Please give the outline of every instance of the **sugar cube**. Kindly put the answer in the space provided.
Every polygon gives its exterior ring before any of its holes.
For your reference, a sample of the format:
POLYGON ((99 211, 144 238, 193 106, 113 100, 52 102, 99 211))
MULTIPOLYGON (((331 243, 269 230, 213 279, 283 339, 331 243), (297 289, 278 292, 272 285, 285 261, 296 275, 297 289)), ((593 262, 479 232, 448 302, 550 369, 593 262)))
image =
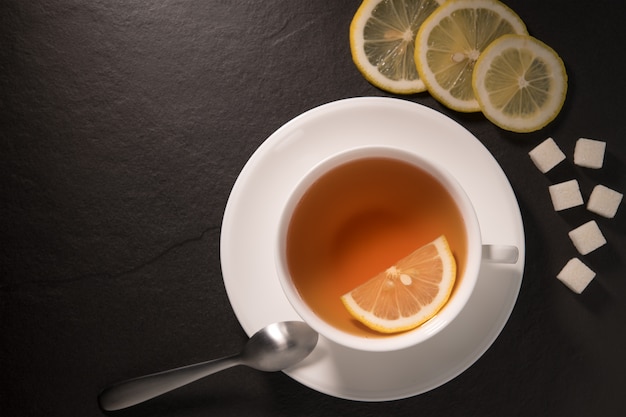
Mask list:
POLYGON ((623 194, 602 185, 596 185, 592 191, 587 205, 587 209, 592 212, 607 218, 612 218, 614 217, 623 198, 623 194))
POLYGON ((577 179, 572 180, 549 186, 549 191, 555 211, 559 211, 584 204, 577 179))
POLYGON ((574 292, 578 294, 582 293, 583 291, 593 279, 596 275, 594 271, 593 271, 577 258, 572 258, 564 267, 557 276, 558 279, 574 292))
POLYGON ((546 173, 565 159, 565 156, 554 140, 550 137, 545 140, 529 152, 529 156, 533 162, 542 173, 546 173))
POLYGON ((577 250, 578 250, 580 254, 585 255, 593 251, 607 243, 596 222, 592 220, 569 232, 569 236, 577 250))
POLYGON ((579 138, 576 143, 574 154, 574 163, 577 165, 588 168, 597 169, 603 166, 606 143, 601 141, 583 138, 579 138))

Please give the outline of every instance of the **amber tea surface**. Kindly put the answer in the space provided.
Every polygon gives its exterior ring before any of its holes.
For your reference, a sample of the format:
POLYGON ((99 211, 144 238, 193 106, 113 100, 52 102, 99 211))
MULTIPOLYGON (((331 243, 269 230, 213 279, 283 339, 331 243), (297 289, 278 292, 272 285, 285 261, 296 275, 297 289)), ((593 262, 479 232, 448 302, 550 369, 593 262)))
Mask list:
POLYGON ((319 317, 341 330, 370 337, 385 337, 362 325, 352 318, 341 302, 341 296, 390 266, 416 249, 444 234, 448 240, 457 263, 457 280, 462 279, 467 255, 467 237, 461 212, 445 187, 429 173, 409 163, 389 158, 370 158, 348 162, 329 171, 312 184, 298 203, 291 218, 287 234, 287 264, 295 286, 302 298, 319 317))

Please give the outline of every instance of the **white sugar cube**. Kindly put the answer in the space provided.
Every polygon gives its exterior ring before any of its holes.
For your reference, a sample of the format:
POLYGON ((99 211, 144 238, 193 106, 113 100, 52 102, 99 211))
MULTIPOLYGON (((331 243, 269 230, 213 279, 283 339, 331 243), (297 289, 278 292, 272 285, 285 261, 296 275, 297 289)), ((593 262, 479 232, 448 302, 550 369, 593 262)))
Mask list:
POLYGON ((583 204, 583 200, 577 180, 573 179, 565 182, 549 186, 549 191, 555 211, 558 211, 581 205, 583 204))
POLYGON ((614 217, 623 198, 623 194, 602 185, 596 185, 592 191, 587 205, 587 209, 592 212, 607 218, 612 218, 614 217))
POLYGON ((603 166, 606 143, 601 141, 583 138, 579 138, 576 143, 574 154, 574 163, 577 165, 588 168, 597 169, 603 166))
POLYGON ((592 220, 569 232, 569 236, 577 250, 578 250, 580 254, 585 255, 606 244, 606 240, 600 230, 596 222, 592 220))
POLYGON ((557 275, 557 278, 573 291, 578 294, 582 293, 583 291, 593 279, 596 275, 594 271, 593 271, 577 258, 572 258, 557 275))
POLYGON ((565 156, 554 140, 550 137, 545 140, 529 152, 529 156, 533 162, 542 173, 546 173, 565 159, 565 156))

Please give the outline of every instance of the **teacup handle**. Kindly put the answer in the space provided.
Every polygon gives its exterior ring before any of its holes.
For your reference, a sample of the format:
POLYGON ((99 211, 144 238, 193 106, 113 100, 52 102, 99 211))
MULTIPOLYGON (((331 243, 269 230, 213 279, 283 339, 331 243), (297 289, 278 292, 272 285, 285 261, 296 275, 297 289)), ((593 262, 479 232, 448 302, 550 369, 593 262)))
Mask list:
POLYGON ((519 258, 519 251, 516 246, 508 245, 482 245, 482 260, 486 262, 493 263, 516 264, 519 258))

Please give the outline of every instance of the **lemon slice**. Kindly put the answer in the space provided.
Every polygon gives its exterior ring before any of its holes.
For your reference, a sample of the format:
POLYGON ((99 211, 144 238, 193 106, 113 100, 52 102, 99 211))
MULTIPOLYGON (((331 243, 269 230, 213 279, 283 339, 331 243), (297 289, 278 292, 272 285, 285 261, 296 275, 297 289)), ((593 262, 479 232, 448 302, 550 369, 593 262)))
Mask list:
POLYGON ((554 50, 542 42, 530 36, 516 35, 506 35, 493 42, 481 55, 475 65, 473 77, 473 88, 481 108, 486 117, 499 127, 516 132, 529 132, 539 130, 556 118, 564 103, 567 90, 567 75, 563 62, 554 50))
POLYGON ((389 92, 399 94, 409 94, 425 91, 425 85, 420 79, 414 61, 414 42, 417 31, 422 23, 444 0, 364 0, 354 16, 350 28, 350 45, 353 61, 359 70, 367 80, 375 86, 389 92))
POLYGON ((506 34, 527 34, 526 27, 517 14, 497 0, 448 0, 435 11, 421 26, 416 36, 415 51, 415 60, 419 75, 432 95, 443 104, 452 109, 463 112, 475 112, 481 109, 475 97, 472 87, 472 74, 475 63, 482 51, 497 38, 506 34))
POLYGON ((392 333, 413 329, 431 318, 445 305, 452 291, 456 277, 456 263, 445 236, 441 236, 432 242, 418 249, 389 268, 341 297, 343 303, 352 316, 371 329, 384 333, 392 333))

